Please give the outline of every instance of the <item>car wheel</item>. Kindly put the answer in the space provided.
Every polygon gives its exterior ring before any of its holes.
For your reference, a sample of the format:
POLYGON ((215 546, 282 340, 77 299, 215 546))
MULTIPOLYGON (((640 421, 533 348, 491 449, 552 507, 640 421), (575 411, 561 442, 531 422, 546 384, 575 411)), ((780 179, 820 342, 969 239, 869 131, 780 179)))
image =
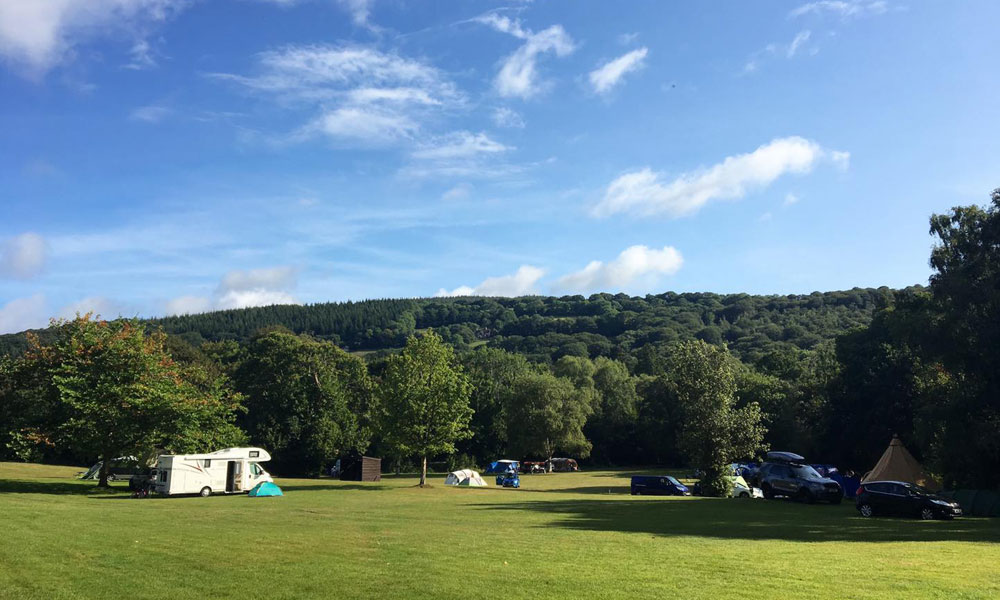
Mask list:
POLYGON ((764 498, 769 500, 774 498, 774 494, 772 489, 770 485, 764 484, 762 488, 762 492, 764 496, 764 498))
POLYGON ((866 503, 862 504, 858 507, 859 512, 862 517, 869 518, 874 515, 874 511, 871 505, 866 503))
POLYGON ((935 518, 935 514, 933 510, 929 508, 924 508, 921 510, 920 517, 923 520, 932 520, 935 518))
POLYGON ((117 481, 117 477, 114 474, 110 473, 109 473, 107 477, 108 482, 112 482, 117 481))
POLYGON ((202 497, 206 497, 210 496, 212 492, 210 487, 205 486, 207 487, 203 487, 200 491, 200 496, 202 497))
POLYGON ((807 489, 803 488, 799 490, 798 495, 799 500, 806 503, 811 504, 815 503, 815 498, 807 489))
POLYGON ((739 498, 750 498, 750 497, 749 493, 745 492, 741 492, 739 495, 739 498))

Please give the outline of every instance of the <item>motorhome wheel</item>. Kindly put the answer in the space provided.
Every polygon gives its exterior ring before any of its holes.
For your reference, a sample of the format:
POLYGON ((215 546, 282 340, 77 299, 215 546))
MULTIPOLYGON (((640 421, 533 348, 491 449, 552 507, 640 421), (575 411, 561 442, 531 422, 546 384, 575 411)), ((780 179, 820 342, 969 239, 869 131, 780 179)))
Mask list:
POLYGON ((207 487, 203 487, 200 491, 200 496, 205 497, 206 497, 210 496, 212 492, 210 488, 206 486, 207 487))

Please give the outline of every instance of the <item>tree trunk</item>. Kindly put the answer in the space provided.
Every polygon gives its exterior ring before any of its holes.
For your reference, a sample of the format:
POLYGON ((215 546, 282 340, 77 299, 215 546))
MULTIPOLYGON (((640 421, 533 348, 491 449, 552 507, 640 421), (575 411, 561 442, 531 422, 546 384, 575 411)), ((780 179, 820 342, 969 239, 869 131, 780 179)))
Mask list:
POLYGON ((99 477, 98 487, 106 488, 109 487, 108 481, 108 477, 110 466, 111 459, 106 457, 110 456, 106 452, 102 460, 102 465, 100 470, 99 477))
POLYGON ((425 455, 422 459, 422 465, 421 476, 419 486, 424 487, 426 481, 427 465, 427 459, 425 455))

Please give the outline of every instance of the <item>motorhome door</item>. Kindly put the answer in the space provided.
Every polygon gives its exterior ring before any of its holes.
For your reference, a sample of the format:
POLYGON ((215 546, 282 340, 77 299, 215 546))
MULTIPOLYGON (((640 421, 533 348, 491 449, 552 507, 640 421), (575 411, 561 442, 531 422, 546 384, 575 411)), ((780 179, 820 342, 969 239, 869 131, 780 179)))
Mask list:
POLYGON ((226 491, 232 493, 243 491, 243 482, 242 465, 243 461, 239 460, 228 461, 227 474, 226 491))

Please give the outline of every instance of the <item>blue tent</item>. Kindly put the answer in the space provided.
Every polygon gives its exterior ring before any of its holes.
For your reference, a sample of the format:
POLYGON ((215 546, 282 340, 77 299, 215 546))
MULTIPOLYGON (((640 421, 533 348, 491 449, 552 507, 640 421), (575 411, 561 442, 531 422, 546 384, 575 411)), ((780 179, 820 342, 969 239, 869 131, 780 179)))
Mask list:
POLYGON ((271 482, 260 482, 247 494, 251 497, 282 496, 283 496, 282 490, 275 484, 271 482))
POLYGON ((501 473, 514 472, 516 473, 520 465, 518 461, 503 459, 491 463, 485 472, 488 473, 501 473))

